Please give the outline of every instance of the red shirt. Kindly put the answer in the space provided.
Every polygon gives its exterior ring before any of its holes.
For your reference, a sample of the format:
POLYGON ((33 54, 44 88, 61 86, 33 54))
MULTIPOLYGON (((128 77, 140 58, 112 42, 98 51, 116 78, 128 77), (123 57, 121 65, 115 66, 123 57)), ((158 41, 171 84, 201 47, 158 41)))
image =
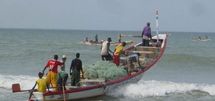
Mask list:
POLYGON ((46 68, 49 67, 49 70, 55 73, 58 73, 58 66, 64 65, 63 64, 63 63, 59 61, 55 60, 49 60, 46 66, 45 65, 46 68))

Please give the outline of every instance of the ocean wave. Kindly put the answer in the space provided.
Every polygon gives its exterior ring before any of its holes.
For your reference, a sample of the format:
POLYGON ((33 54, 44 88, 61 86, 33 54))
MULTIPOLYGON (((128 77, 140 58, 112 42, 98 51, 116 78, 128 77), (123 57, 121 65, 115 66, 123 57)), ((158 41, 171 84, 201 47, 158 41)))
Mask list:
POLYGON ((120 97, 137 98, 143 98, 153 96, 166 96, 170 94, 177 93, 185 93, 185 94, 189 93, 196 94, 194 93, 202 94, 215 95, 215 85, 204 84, 186 83, 179 83, 167 81, 157 81, 153 80, 147 81, 142 80, 135 84, 130 84, 123 86, 120 87, 110 92, 108 92, 108 96, 109 95, 116 97, 120 97))
POLYGON ((162 60, 167 61, 169 62, 167 63, 183 63, 183 64, 185 63, 201 65, 213 65, 213 66, 215 65, 214 60, 215 62, 215 57, 212 56, 210 57, 203 56, 191 54, 166 54, 165 59, 162 60))

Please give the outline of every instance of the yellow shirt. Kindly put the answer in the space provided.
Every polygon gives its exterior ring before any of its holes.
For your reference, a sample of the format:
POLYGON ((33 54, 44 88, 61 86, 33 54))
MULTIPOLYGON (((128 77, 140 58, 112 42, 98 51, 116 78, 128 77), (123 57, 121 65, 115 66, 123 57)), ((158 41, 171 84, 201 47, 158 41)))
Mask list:
POLYGON ((121 55, 123 51, 124 46, 120 45, 118 45, 115 49, 114 55, 121 55))
POLYGON ((39 79, 36 81, 38 85, 38 92, 46 92, 46 80, 42 78, 43 79, 39 79))

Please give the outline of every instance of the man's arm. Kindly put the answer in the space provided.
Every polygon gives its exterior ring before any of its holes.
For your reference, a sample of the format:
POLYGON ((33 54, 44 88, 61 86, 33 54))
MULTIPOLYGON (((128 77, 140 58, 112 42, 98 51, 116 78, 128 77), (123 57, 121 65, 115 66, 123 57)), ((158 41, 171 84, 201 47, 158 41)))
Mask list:
POLYGON ((102 41, 100 49, 102 49, 103 45, 103 43, 102 41))
POLYGON ((47 83, 46 86, 49 92, 49 85, 47 83))
POLYGON ((71 76, 72 74, 73 62, 72 60, 70 67, 70 71, 69 72, 71 76))
POLYGON ((42 70, 43 75, 47 67, 44 67, 43 72, 42 70))
POLYGON ((110 49, 110 43, 107 43, 107 47, 109 52, 112 53, 114 52, 111 50, 110 49))
POLYGON ((62 62, 60 61, 58 61, 60 66, 63 66, 64 64, 63 60, 62 62))
POLYGON ((44 74, 45 71, 48 66, 49 68, 49 61, 48 61, 42 72, 44 74))
POLYGON ((83 73, 82 62, 81 60, 80 63, 82 73, 83 73))
POLYGON ((82 61, 80 59, 80 69, 82 73, 82 78, 84 78, 84 74, 82 66, 82 61))

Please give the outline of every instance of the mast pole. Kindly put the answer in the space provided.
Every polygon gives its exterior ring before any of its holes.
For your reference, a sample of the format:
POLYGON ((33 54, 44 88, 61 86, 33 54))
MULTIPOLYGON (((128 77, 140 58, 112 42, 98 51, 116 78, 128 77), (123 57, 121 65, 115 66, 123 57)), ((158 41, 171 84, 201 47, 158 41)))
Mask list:
POLYGON ((156 9, 156 29, 157 39, 157 43, 159 40, 159 35, 158 37, 159 31, 159 23, 158 18, 159 12, 158 14, 158 9, 156 9))

